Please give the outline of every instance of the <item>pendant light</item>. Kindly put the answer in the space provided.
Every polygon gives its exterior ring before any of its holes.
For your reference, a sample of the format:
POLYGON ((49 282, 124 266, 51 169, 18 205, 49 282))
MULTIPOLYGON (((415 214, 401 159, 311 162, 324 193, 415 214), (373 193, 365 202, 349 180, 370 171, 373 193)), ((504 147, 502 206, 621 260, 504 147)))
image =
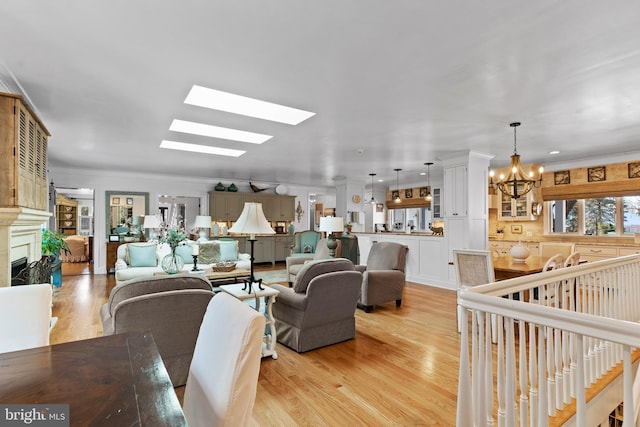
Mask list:
MULTIPOLYGON (((501 174, 499 181, 494 184, 502 193, 509 196, 513 199, 517 199, 531 191, 535 187, 541 186, 543 167, 539 168, 539 179, 534 180, 532 171, 527 175, 522 169, 520 160, 520 156, 517 151, 516 128, 522 124, 519 122, 514 122, 509 124, 514 130, 514 150, 511 158, 510 171, 507 177, 501 174)), ((490 174, 492 182, 494 174, 493 170, 490 174)))
POLYGON ((396 171, 397 178, 396 179, 396 184, 397 196, 394 200, 394 203, 399 203, 401 202, 399 184, 399 171, 403 170, 399 168, 395 168, 394 171, 396 171))
POLYGON ((377 203, 374 197, 374 177, 377 175, 374 173, 370 173, 369 176, 371 176, 372 186, 371 190, 372 194, 371 199, 369 203, 373 205, 374 205, 377 203))
POLYGON ((430 166, 434 163, 432 162, 425 162, 427 163, 423 163, 427 166, 427 182, 428 180, 427 187, 427 193, 425 197, 426 202, 427 201, 431 201, 432 199, 431 189, 430 182, 430 166))

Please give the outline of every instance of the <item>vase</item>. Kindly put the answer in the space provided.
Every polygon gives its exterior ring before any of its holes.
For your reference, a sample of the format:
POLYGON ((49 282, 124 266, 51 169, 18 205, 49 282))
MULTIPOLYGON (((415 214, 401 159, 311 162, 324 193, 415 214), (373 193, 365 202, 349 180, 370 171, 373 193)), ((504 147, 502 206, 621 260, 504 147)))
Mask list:
POLYGON ((526 259, 530 254, 529 248, 523 245, 520 242, 516 245, 512 246, 510 253, 513 258, 514 262, 524 262, 526 259))
POLYGON ((161 262, 161 269, 168 274, 175 274, 181 271, 184 266, 184 262, 181 256, 175 254, 175 251, 171 251, 173 252, 164 257, 161 262))

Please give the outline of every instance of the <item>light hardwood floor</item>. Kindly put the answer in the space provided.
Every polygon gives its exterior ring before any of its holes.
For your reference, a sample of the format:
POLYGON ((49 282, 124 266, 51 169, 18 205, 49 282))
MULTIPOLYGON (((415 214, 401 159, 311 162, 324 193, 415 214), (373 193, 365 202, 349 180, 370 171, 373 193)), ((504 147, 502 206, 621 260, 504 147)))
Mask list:
MULTIPOLYGON (((419 426, 426 425, 455 426, 459 349, 459 336, 456 330, 456 292, 409 283, 406 287, 402 307, 397 309, 394 302, 378 307, 370 314, 356 310, 356 339, 301 354, 277 344, 279 359, 263 358, 253 416, 254 426, 419 426)), ((113 275, 75 274, 74 268, 83 271, 80 266, 64 269, 63 286, 54 291, 53 315, 59 319, 51 334, 51 344, 100 336, 102 332, 98 312, 116 282, 113 275)), ((257 270, 282 269, 284 265, 258 265, 257 270)), ((177 388, 177 394, 182 398, 183 388, 177 388)), ((211 372, 215 375, 216 366, 211 366, 211 372)))

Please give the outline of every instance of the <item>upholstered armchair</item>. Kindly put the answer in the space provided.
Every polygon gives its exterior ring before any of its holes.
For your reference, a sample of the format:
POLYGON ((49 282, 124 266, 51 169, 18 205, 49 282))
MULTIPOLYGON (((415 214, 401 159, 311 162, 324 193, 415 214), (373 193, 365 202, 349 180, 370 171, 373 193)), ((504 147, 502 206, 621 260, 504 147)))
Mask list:
POLYGON ((313 256, 316 250, 318 243, 322 237, 322 233, 312 230, 306 230, 308 231, 296 232, 294 235, 294 246, 292 247, 291 256, 313 256))
POLYGON ((186 383, 196 341, 203 317, 210 300, 214 295, 210 281, 199 275, 180 275, 168 276, 150 276, 129 280, 112 289, 108 302, 101 307, 100 314, 104 336, 133 331, 151 331, 164 364, 174 386, 180 386, 186 383))
MULTIPOLYGON (((297 275, 305 263, 315 260, 328 259, 330 258, 328 249, 325 237, 318 242, 315 253, 311 256, 290 256, 285 259, 289 284, 293 283, 297 275)), ((342 245, 340 239, 337 239, 337 245, 334 258, 341 258, 341 247, 342 245)))
POLYGON ((83 262, 87 261, 88 251, 88 238, 85 236, 76 235, 72 235, 64 239, 70 251, 66 252, 62 251, 60 258, 62 262, 83 262))
POLYGON ((297 275, 292 288, 276 284, 270 286, 280 291, 276 304, 272 307, 277 333, 278 342, 298 352, 303 352, 355 338, 355 311, 362 281, 362 274, 356 271, 352 262, 345 258, 311 261, 305 264, 297 275))
POLYGON ((396 301, 396 308, 401 306, 403 291, 405 284, 405 269, 407 246, 398 243, 390 242, 380 242, 372 244, 367 261, 367 265, 360 265, 356 266, 357 270, 363 273, 362 289, 360 297, 359 304, 367 313, 371 311, 374 305, 381 304, 390 301, 396 301))

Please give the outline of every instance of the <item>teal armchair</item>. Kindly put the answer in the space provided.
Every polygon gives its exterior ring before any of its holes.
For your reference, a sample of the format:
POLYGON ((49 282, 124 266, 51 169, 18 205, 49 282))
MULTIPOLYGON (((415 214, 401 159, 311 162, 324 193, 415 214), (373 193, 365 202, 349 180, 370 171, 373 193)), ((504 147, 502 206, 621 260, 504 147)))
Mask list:
POLYGON ((295 257, 297 256, 312 257, 315 253, 318 243, 322 237, 322 233, 312 230, 306 230, 308 231, 296 232, 294 235, 294 246, 292 247, 291 256, 295 257))

